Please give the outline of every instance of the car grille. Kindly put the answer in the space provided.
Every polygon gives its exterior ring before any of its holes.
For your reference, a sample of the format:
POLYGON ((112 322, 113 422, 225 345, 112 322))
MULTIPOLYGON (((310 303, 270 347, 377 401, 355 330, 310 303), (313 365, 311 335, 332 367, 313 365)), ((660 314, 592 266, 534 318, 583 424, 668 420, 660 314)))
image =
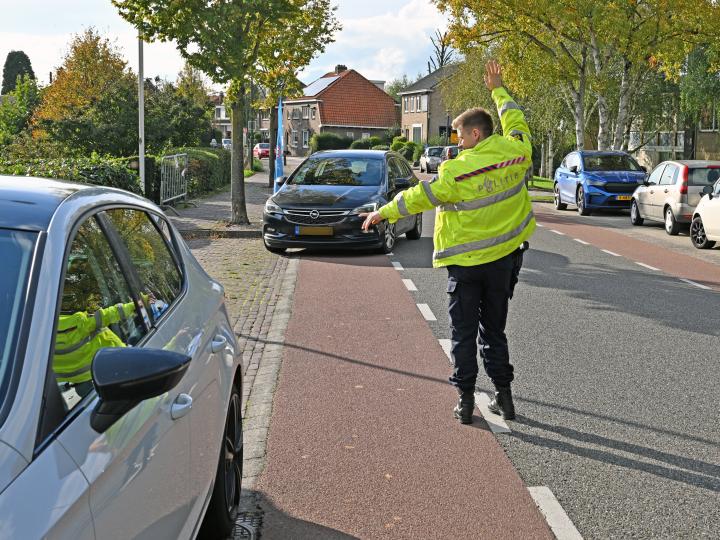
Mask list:
POLYGON ((633 193, 638 186, 638 183, 606 183, 603 188, 606 192, 613 193, 633 193))
POLYGON ((349 213, 347 210, 329 210, 325 211, 307 210, 286 210, 284 211, 287 221, 292 223, 304 225, 328 225, 342 222, 349 213), (314 212, 318 213, 317 218, 310 215, 314 212))

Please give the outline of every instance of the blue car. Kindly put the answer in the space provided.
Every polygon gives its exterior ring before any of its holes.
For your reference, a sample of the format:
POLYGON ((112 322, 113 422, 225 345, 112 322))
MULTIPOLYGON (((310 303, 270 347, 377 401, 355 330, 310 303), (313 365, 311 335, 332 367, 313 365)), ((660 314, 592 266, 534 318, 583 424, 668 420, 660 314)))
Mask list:
POLYGON ((575 151, 567 155, 555 173, 554 180, 554 200, 556 209, 564 211, 569 203, 575 205, 580 215, 590 215, 593 210, 604 209, 629 209, 632 202, 632 194, 646 177, 646 169, 638 164, 634 158, 625 152, 615 151, 575 151))

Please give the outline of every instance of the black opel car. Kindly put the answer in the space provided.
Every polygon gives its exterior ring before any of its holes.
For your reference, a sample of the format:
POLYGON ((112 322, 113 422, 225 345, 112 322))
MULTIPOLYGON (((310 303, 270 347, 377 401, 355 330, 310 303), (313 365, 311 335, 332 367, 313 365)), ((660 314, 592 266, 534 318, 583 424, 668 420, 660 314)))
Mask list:
POLYGON ((283 184, 280 190, 267 200, 264 211, 263 238, 266 249, 277 254, 288 248, 327 247, 350 248, 375 248, 385 253, 392 251, 398 236, 404 233, 408 239, 420 239, 423 214, 408 216, 393 224, 384 221, 366 233, 361 228, 363 221, 359 214, 375 210, 385 204, 402 191, 417 184, 418 180, 403 157, 394 152, 365 150, 338 150, 318 152, 306 159, 283 184))

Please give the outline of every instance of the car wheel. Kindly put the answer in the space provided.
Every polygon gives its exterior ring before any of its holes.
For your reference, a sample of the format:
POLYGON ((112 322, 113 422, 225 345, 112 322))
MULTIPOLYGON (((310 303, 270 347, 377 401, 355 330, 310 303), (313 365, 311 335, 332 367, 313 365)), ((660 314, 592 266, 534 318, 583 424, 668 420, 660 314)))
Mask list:
POLYGON ((395 235, 396 227, 394 223, 386 222, 381 246, 380 251, 385 254, 392 252, 396 241, 396 233, 395 235))
POLYGON ((670 207, 667 207, 665 211, 665 230, 668 235, 678 235, 680 227, 676 220, 670 207))
POLYGON ((705 232, 701 217, 697 215, 693 220, 690 227, 690 238, 695 248, 702 249, 709 249, 715 246, 715 242, 708 240, 705 232))
POLYGON ((241 492, 243 457, 243 447, 241 405, 241 399, 237 388, 233 385, 230 398, 217 471, 211 500, 205 518, 200 536, 207 538, 227 538, 232 532, 237 516, 241 492))
POLYGON ((644 221, 640 214, 638 205, 636 200, 634 198, 632 201, 630 215, 631 224, 635 226, 639 226, 643 225, 644 221))
POLYGON ((416 221, 414 227, 406 233, 406 237, 411 240, 416 240, 421 238, 422 232, 422 214, 416 214, 416 221))
POLYGON ((557 210, 564 210, 568 207, 566 204, 561 202, 559 184, 555 182, 554 189, 554 205, 557 210))
POLYGON ((425 168, 424 170, 423 165, 421 161, 420 166, 420 172, 423 173, 425 172, 425 168))
POLYGON ((581 185, 577 191, 576 200, 576 204, 578 213, 582 216, 589 216, 592 212, 586 208, 585 202, 584 191, 581 185))

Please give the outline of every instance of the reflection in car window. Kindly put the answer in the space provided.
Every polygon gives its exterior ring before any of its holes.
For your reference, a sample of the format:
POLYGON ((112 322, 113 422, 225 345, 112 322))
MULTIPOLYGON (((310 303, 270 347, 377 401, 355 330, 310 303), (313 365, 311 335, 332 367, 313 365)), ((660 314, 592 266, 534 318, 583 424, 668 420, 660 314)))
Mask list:
POLYGON ((431 147, 427 149, 427 155, 431 157, 440 157, 442 154, 442 147, 431 147))
POLYGON ((380 185, 383 177, 383 165, 381 160, 364 158, 332 157, 334 158, 322 158, 310 159, 303 163, 294 175, 289 179, 288 184, 307 185, 339 185, 362 186, 375 186, 380 185))
POLYGON ((660 180, 659 185, 673 185, 677 176, 678 170, 676 166, 668 164, 660 180))
POLYGON ((8 391, 9 375, 12 371, 11 367, 12 357, 16 348, 21 314, 23 309, 33 252, 37 235, 33 233, 0 229, 0 260, 2 260, 2 272, 0 272, 0 325, 0 404, 4 401, 8 391))
POLYGON ((584 161, 584 170, 589 171, 640 171, 642 170, 636 162, 628 156, 622 155, 615 155, 610 154, 606 155, 587 155, 583 157, 584 161))
POLYGON ((142 211, 133 209, 113 209, 105 212, 119 233, 130 255, 133 264, 140 280, 141 292, 148 295, 150 311, 153 321, 158 320, 181 292, 182 280, 180 272, 165 240, 153 223, 148 214, 142 211))
POLYGON ((53 369, 68 410, 92 390, 91 364, 96 351, 106 347, 122 347, 135 345, 146 333, 146 328, 131 295, 127 282, 104 234, 94 218, 90 218, 80 228, 72 244, 68 258, 57 323, 53 357, 53 369))
POLYGON ((688 176, 688 184, 692 186, 704 186, 708 185, 712 186, 720 177, 720 168, 690 168, 688 176))
POLYGON ((653 170, 648 179, 648 183, 653 183, 657 185, 666 166, 666 163, 662 163, 653 170))

